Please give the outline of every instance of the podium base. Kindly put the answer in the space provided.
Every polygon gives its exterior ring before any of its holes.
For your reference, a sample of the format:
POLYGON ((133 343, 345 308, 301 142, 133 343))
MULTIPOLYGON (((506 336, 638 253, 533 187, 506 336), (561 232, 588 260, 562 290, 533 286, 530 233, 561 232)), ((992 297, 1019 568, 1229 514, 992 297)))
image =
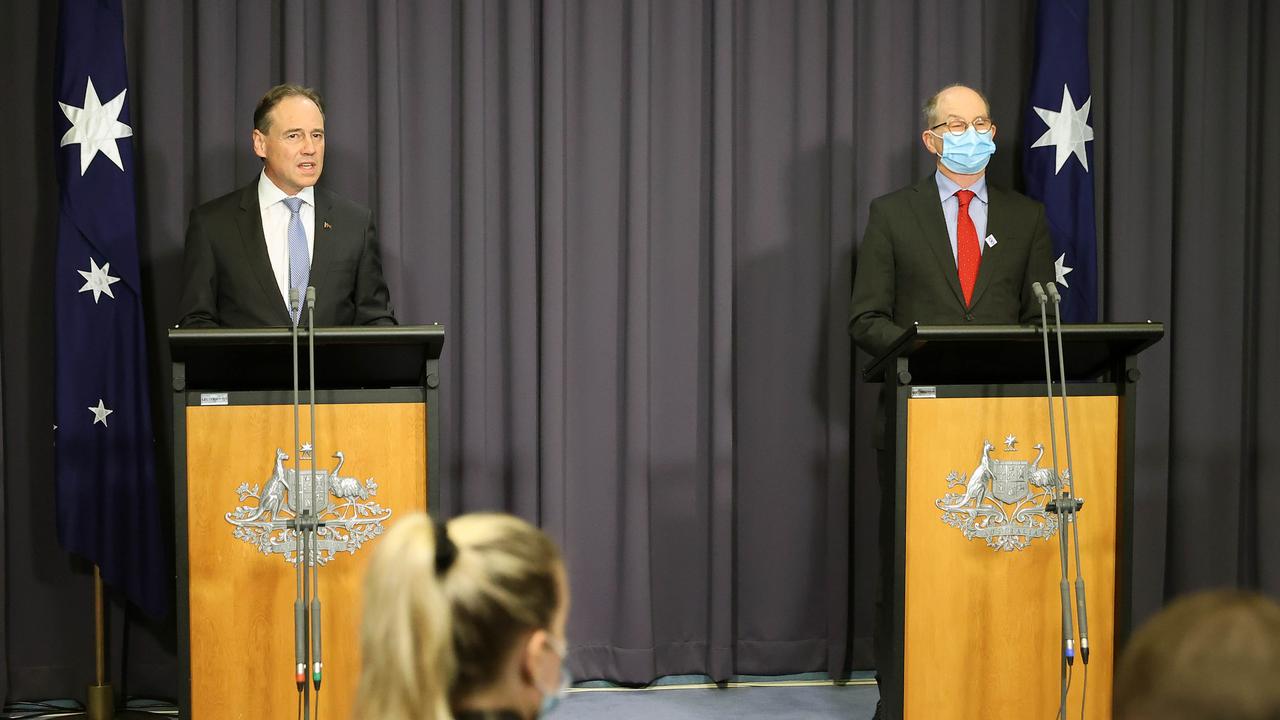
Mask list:
POLYGON ((113 688, 109 683, 105 685, 91 685, 88 689, 88 697, 86 717, 90 720, 112 720, 114 716, 114 707, 113 688))

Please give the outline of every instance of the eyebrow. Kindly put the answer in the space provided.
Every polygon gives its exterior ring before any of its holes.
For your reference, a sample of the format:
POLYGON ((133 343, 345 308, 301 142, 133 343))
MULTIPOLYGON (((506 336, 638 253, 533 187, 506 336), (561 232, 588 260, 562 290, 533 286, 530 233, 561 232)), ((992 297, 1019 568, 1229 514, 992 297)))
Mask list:
MULTIPOLYGON (((282 131, 283 134, 287 134, 293 132, 306 132, 303 128, 299 127, 289 128, 282 131)), ((324 133, 324 128, 315 128, 309 132, 317 132, 324 133)))

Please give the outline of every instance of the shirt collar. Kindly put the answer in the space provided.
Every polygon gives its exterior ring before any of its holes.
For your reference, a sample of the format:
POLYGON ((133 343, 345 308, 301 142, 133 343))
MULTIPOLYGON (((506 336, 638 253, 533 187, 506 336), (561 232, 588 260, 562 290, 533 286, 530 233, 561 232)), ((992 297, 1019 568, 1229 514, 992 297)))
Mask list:
MULTIPOLYGON (((258 186, 258 195, 260 208, 266 208, 285 199, 290 197, 277 187, 266 175, 264 169, 260 174, 258 186)), ((305 203, 314 207, 314 187, 309 186, 300 190, 296 197, 301 198, 305 203)))
MULTIPOLYGON (((940 199, 944 201, 953 196, 958 190, 962 189, 959 185, 945 175, 941 170, 936 170, 935 177, 939 191, 940 199)), ((984 172, 968 189, 974 193, 976 198, 985 204, 988 204, 986 177, 984 172)))

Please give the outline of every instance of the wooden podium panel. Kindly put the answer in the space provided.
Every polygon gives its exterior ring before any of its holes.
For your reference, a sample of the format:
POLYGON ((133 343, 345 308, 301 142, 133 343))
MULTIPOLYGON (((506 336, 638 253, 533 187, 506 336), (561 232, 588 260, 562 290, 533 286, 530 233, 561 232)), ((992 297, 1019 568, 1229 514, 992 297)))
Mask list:
MULTIPOLYGON (((191 693, 191 718, 224 720, 297 717, 299 697, 293 680, 295 571, 282 554, 266 554, 232 534, 236 529, 225 517, 239 506, 258 503, 252 498, 242 503, 237 489, 244 483, 264 488, 273 472, 277 448, 288 452, 294 443, 292 405, 233 405, 186 408, 187 501, 186 505, 191 693)), ((315 433, 320 442, 316 456, 316 470, 333 470, 335 450, 345 453, 342 476, 377 482, 376 494, 367 499, 392 512, 384 530, 409 513, 427 509, 426 405, 420 401, 358 404, 318 404, 315 433)), ((319 570, 319 595, 323 607, 322 624, 324 679, 318 699, 319 717, 344 719, 350 716, 359 674, 359 633, 363 571, 379 537, 372 537, 354 554, 340 553, 319 570)), ((302 437, 309 437, 309 410, 301 408, 302 437)))
MULTIPOLYGON (((1060 698, 1061 617, 1059 585, 1061 576, 1058 537, 1032 538, 1028 547, 1015 551, 993 549, 981 535, 967 540, 961 528, 946 524, 937 502, 950 492, 963 495, 983 456, 985 440, 990 442, 989 458, 999 461, 1036 461, 1035 443, 1044 444, 1044 454, 1030 467, 1053 468, 1045 397, 999 397, 995 398, 913 398, 907 401, 904 640, 904 717, 910 720, 1054 717, 1060 698), (1006 451, 1005 438, 1016 436, 1015 450, 1006 451)), ((1110 717, 1115 633, 1119 423, 1119 399, 1112 395, 1069 399, 1076 492, 1086 502, 1079 516, 1080 547, 1087 592, 1091 656, 1086 718, 1110 717)), ((1077 658, 1069 698, 1070 716, 1079 713, 1084 677, 1082 662, 1077 658)), ((1059 468, 1066 469, 1066 447, 1058 422, 1059 468)), ((1074 589, 1074 556, 1067 576, 1074 589)))

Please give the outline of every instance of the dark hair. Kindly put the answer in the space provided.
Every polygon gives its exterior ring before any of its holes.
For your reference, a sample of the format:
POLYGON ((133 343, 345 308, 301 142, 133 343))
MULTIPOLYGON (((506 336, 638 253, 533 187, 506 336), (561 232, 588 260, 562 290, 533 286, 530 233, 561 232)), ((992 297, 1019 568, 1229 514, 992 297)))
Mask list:
POLYGON ((325 111, 322 99, 318 92, 311 88, 295 84, 286 83, 278 85, 267 91, 259 101, 254 111, 254 128, 266 135, 270 127, 270 113, 278 103, 288 97, 299 96, 310 100, 315 104, 323 116, 325 111))
POLYGON ((1236 590, 1221 590, 1193 594, 1174 601, 1135 633, 1118 664, 1114 692, 1114 717, 1118 720, 1208 720, 1227 717, 1233 720, 1273 720, 1280 716, 1280 604, 1258 593, 1236 590))

